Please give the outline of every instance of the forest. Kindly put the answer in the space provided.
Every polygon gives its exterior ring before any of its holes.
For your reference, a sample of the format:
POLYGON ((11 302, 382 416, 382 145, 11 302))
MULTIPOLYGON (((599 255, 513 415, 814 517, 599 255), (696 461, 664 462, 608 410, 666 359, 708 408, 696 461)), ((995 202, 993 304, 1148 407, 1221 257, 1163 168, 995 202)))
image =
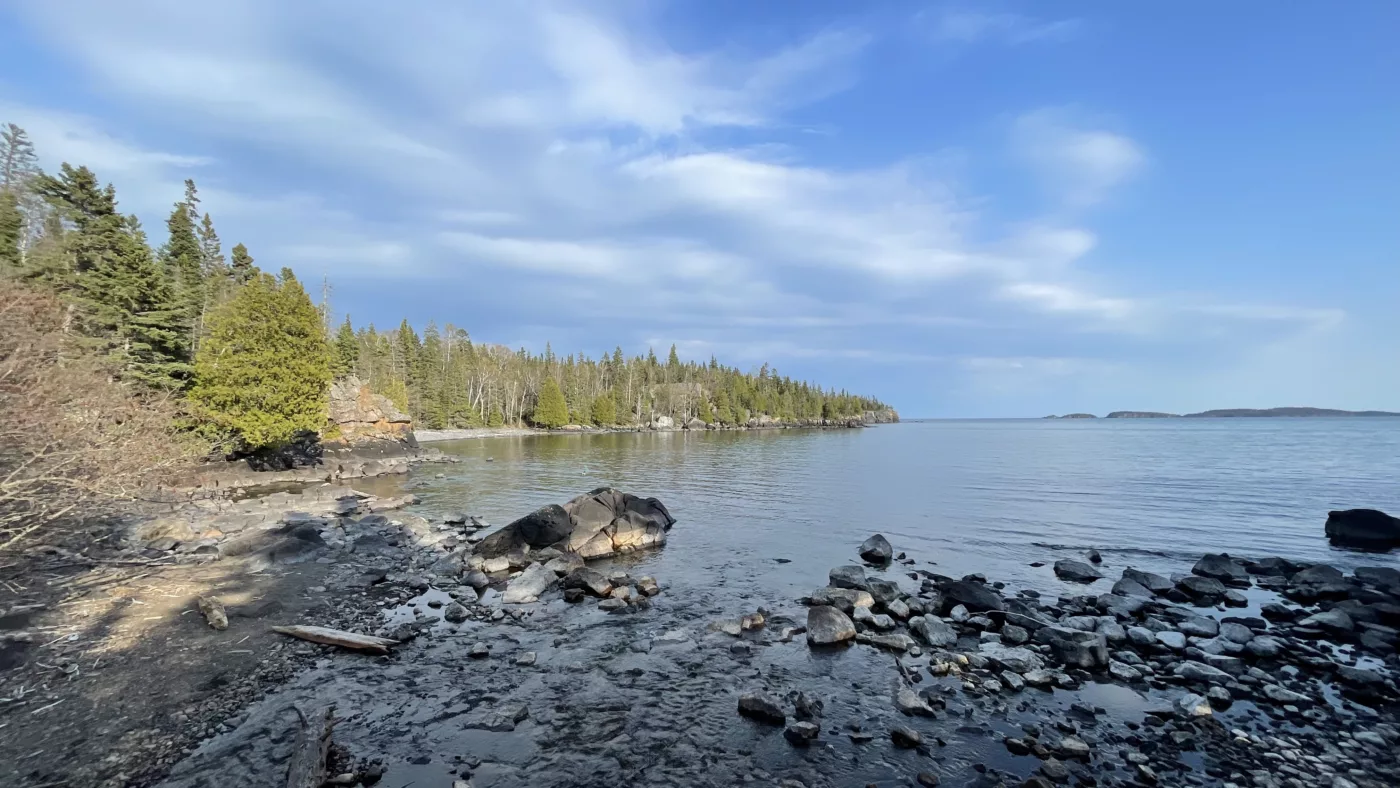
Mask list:
POLYGON ((266 274, 242 242, 227 253, 192 179, 173 205, 156 245, 135 216, 122 213, 115 188, 85 166, 64 163, 55 174, 41 171, 33 144, 21 127, 0 125, 0 275, 9 293, 40 293, 61 303, 65 354, 101 359, 113 379, 137 395, 175 403, 177 428, 232 450, 273 446, 326 428, 326 391, 335 377, 355 375, 409 413, 419 426, 430 428, 519 425, 553 428, 568 424, 639 425, 663 416, 721 425, 744 425, 763 418, 794 424, 855 417, 887 408, 880 401, 781 376, 766 364, 748 373, 710 358, 707 362, 681 361, 673 345, 663 362, 652 350, 628 357, 620 347, 592 358, 580 352, 558 356, 548 344, 542 354, 474 341, 463 327, 428 322, 420 334, 407 319, 387 330, 335 320, 326 298, 316 302, 289 268, 266 274))

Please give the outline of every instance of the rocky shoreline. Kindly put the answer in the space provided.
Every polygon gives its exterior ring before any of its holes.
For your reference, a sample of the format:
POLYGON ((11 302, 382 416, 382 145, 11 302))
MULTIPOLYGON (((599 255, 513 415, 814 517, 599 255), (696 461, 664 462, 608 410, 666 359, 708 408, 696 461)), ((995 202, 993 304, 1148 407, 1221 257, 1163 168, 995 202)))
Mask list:
MULTIPOLYGON (((183 601, 156 626, 171 627, 151 648, 189 643, 213 667, 191 670, 206 686, 179 693, 180 672, 152 675, 181 705, 152 705, 149 718, 94 730, 78 678, 51 678, 90 670, 89 629, 52 639, 39 612, 14 674, 39 691, 3 699, 6 718, 54 721, 65 706, 81 712, 4 750, 12 784, 160 785, 182 788, 282 784, 303 717, 333 704, 337 718, 329 774, 334 785, 573 786, 641 784, 826 786, 864 784, 1055 786, 1059 785, 1382 786, 1397 783, 1400 571, 1361 567, 1348 576, 1328 565, 1210 555, 1173 577, 1107 564, 1096 553, 1054 561, 1053 572, 1068 584, 1113 584, 1110 590, 1048 598, 976 575, 953 579, 931 571, 878 535, 851 549, 854 563, 830 569, 823 586, 799 600, 737 600, 727 589, 677 586, 630 570, 628 550, 659 545, 673 520, 662 505, 601 489, 498 529, 462 512, 417 513, 412 495, 376 498, 340 484, 199 504, 184 513, 191 530, 221 530, 222 537, 181 553, 179 543, 142 544, 143 559, 173 572, 223 571, 206 593, 230 601, 228 629, 212 629, 183 601), (269 634, 270 624, 310 623, 398 640, 387 656, 373 657, 269 634), (27 755, 65 738, 94 756, 61 761, 27 755), (609 547, 589 563, 576 551, 605 537, 609 547), (235 594, 240 577, 252 585, 246 602, 235 594)), ((154 657, 136 648, 133 672, 154 657)))
POLYGON ((878 424, 899 423, 898 413, 892 410, 884 412, 869 412, 858 418, 837 420, 825 419, 801 420, 792 422, 782 421, 766 416, 757 417, 741 425, 721 425, 693 419, 683 424, 670 417, 660 417, 650 423, 641 425, 600 427, 591 425, 569 425, 556 429, 548 429, 529 427, 489 427, 434 430, 416 430, 415 435, 419 442, 436 442, 480 438, 554 434, 737 431, 792 429, 854 429, 878 424))

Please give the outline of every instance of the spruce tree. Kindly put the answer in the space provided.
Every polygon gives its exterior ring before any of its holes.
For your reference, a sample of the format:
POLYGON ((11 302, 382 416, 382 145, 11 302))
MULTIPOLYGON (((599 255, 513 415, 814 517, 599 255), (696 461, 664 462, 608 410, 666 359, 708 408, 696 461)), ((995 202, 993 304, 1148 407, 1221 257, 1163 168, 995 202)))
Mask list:
POLYGON ((12 123, 8 123, 0 128, 0 189, 10 190, 17 193, 24 188, 30 179, 40 174, 36 155, 32 143, 24 129, 12 123))
POLYGON ((284 268, 280 280, 259 273, 230 300, 209 314, 208 333, 196 356, 194 385, 190 393, 191 404, 205 432, 230 440, 241 450, 284 445, 302 433, 324 428, 327 416, 327 389, 331 379, 330 354, 319 312, 292 273, 284 268))
POLYGON ((504 418, 499 404, 493 404, 487 420, 487 426, 494 428, 504 426, 504 418))
POLYGON ((730 401, 729 392, 722 388, 717 392, 716 399, 715 417, 722 424, 728 426, 735 424, 735 415, 730 401))
POLYGON ((568 408, 562 391, 558 383, 551 377, 547 377, 542 385, 534 412, 531 419, 536 426, 548 428, 556 428, 561 427, 568 423, 569 417, 568 408))
POLYGON ((0 275, 12 275, 20 270, 22 259, 22 242, 24 230, 24 217, 20 210, 19 197, 15 191, 8 189, 0 189, 0 275))
POLYGON ((608 426, 616 423, 616 405, 611 393, 604 393, 596 398, 593 403, 591 416, 593 423, 599 426, 608 426))
POLYGON ((698 409, 698 418, 706 424, 714 424, 715 418, 708 399, 703 396, 700 399, 698 409))
POLYGON ((355 372, 359 354, 359 343, 352 326, 350 317, 348 314, 336 334, 333 358, 333 372, 336 377, 345 377, 355 372))
POLYGON ((190 347, 194 349, 200 330, 200 319, 205 311, 207 294, 204 267, 204 253, 197 234, 197 193, 193 180, 185 180, 186 198, 175 204, 167 221, 168 238, 161 255, 162 263, 172 284, 178 309, 184 324, 190 347))
POLYGON ((127 314, 122 333, 129 377, 156 389, 175 390, 187 385, 192 368, 187 359, 188 350, 172 288, 162 269, 154 260, 144 232, 135 216, 128 216, 127 221, 128 230, 121 254, 123 262, 119 276, 122 283, 120 291, 128 294, 129 301, 121 306, 127 314))
POLYGON ((239 242, 231 251, 231 261, 228 276, 235 285, 240 286, 246 283, 259 272, 254 263, 254 259, 249 254, 245 245, 239 242))

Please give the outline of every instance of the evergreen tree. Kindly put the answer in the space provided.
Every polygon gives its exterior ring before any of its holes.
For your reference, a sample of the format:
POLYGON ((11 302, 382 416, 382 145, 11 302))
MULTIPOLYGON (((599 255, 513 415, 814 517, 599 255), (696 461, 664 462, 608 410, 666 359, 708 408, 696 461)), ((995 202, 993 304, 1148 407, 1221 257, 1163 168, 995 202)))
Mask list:
POLYGON ((674 371, 679 369, 681 365, 678 355, 676 345, 673 343, 670 348, 667 365, 668 369, 674 371))
POLYGON ((333 373, 336 378, 347 376, 355 372, 357 366, 359 354, 359 343, 353 329, 349 315, 347 315, 336 335, 333 359, 333 373))
POLYGON ((699 403, 697 417, 706 424, 714 424, 715 418, 708 399, 702 396, 699 403))
POLYGON ((611 393, 604 393, 596 398, 593 403, 591 415, 593 423, 599 426, 608 426, 616 423, 616 405, 611 393))
POLYGON ((204 314, 207 302, 204 254, 197 232, 198 212, 198 196, 193 180, 185 180, 185 198, 175 204, 167 221, 168 239, 162 251, 161 260, 173 288, 178 309, 181 315, 191 349, 196 345, 200 329, 200 318, 204 314))
POLYGON ((249 254, 245 245, 239 242, 231 251, 231 262, 229 270, 229 277, 235 285, 244 285, 257 274, 258 270, 254 264, 254 260, 249 254))
POLYGON ((24 217, 21 211, 18 193, 9 189, 0 189, 0 275, 10 275, 20 270, 22 265, 22 242, 25 228, 24 217))
POLYGON ((535 425, 547 428, 558 428, 568 423, 569 415, 567 404, 558 383, 551 377, 546 378, 541 388, 536 406, 532 418, 535 425))
POLYGON ((0 128, 0 190, 9 190, 17 193, 25 187, 28 181, 40 173, 33 145, 24 129, 12 123, 8 123, 0 128))
POLYGON ((730 402, 729 392, 725 389, 721 388, 716 395, 716 400, 715 417, 722 425, 731 426, 735 424, 735 415, 730 402))
POLYGON ((492 406, 487 422, 487 427, 500 427, 504 425, 504 417, 499 404, 492 406))
POLYGON ((130 294, 130 300, 121 306, 127 314, 122 333, 129 377, 154 388, 172 390, 184 387, 193 369, 187 360, 187 349, 172 289, 161 268, 154 260, 144 232, 135 216, 128 216, 125 247, 121 253, 125 261, 122 276, 127 285, 121 290, 130 294))
POLYGON ((209 315, 208 334, 195 359, 195 382, 189 397, 205 430, 217 436, 233 440, 239 448, 252 449, 282 445, 303 433, 321 429, 327 420, 327 388, 331 379, 330 356, 319 312, 292 273, 284 268, 280 280, 263 273, 256 276, 230 300, 209 315))

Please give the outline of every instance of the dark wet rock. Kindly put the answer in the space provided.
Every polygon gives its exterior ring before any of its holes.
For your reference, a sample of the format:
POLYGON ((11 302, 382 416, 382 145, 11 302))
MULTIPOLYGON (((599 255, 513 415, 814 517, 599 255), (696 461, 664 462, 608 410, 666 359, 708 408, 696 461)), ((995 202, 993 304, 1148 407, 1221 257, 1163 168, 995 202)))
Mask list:
POLYGON ((664 505, 654 498, 641 498, 609 488, 602 488, 576 498, 563 505, 545 506, 505 526, 479 544, 475 553, 485 558, 497 558, 526 547, 537 548, 554 547, 562 551, 575 553, 586 560, 664 544, 667 533, 675 521, 664 505))
POLYGON ((485 642, 477 642, 472 645, 468 653, 471 658, 478 659, 489 657, 490 653, 490 648, 485 642))
POLYGON ((1101 633, 1084 631, 1058 626, 1042 627, 1036 632, 1034 638, 1035 642, 1049 646, 1053 657, 1059 662, 1076 667, 1087 668, 1107 667, 1109 661, 1106 638, 1101 633))
POLYGON ((1374 509, 1353 509, 1330 511, 1324 528, 1326 536, 1333 544, 1374 549, 1387 549, 1400 546, 1400 519, 1374 509))
POLYGON ((1086 555, 1088 561, 1093 564, 1100 564, 1103 560, 1099 551, 1095 549, 1090 549, 1086 555))
POLYGON ((1343 583, 1345 577, 1341 571, 1329 565, 1321 564, 1316 564, 1300 570, 1289 577, 1289 586, 1319 586, 1343 583))
POLYGON ((892 743, 897 747, 903 749, 911 749, 919 746, 922 742, 922 738, 920 733, 911 728, 903 726, 898 726, 891 729, 890 735, 892 743))
POLYGON ((582 601, 586 596, 586 592, 581 588, 566 588, 563 593, 563 598, 566 603, 577 603, 582 601))
POLYGON ((1022 647, 1013 647, 994 644, 982 644, 979 653, 988 660, 996 669, 1021 674, 1044 667, 1044 662, 1040 655, 1030 649, 1022 647))
POLYGON ((829 587, 859 590, 868 590, 867 581, 863 567, 852 565, 834 567, 829 573, 829 587))
POLYGON ((1030 635, 1029 631, 1022 627, 1012 624, 1004 624, 1000 632, 1002 642, 1014 646, 1024 644, 1030 640, 1030 635))
POLYGON ((913 716, 922 716, 933 717, 935 713, 934 709, 922 698, 910 688, 902 688, 897 691, 895 698, 895 706, 902 714, 913 716))
POLYGON ((801 691, 794 691, 788 695, 788 701, 793 705, 795 717, 800 720, 809 720, 821 717, 824 709, 824 702, 818 698, 813 698, 801 691))
POLYGON ((450 623, 460 623, 469 619, 469 612, 464 606, 457 602, 452 602, 444 607, 443 612, 443 619, 450 623))
POLYGON ((609 598, 600 601, 598 604, 598 609, 607 612, 616 612, 628 609, 628 601, 618 598, 609 598))
POLYGON ((843 588, 825 587, 814 592, 806 598, 806 603, 815 606, 830 606, 835 607, 848 615, 854 612, 855 607, 873 607, 875 603, 872 595, 867 591, 843 588))
POLYGON ((1251 575, 1271 577, 1281 577, 1293 574, 1300 568, 1298 564, 1280 557, 1268 557, 1249 564, 1245 567, 1251 575))
POLYGON ((1191 660, 1187 660, 1177 664, 1173 671, 1175 675, 1192 682, 1211 684, 1223 684, 1232 680, 1232 676, 1227 672, 1203 663, 1191 660))
POLYGON ((1055 562, 1054 567, 1055 574, 1062 579, 1074 582, 1090 583, 1102 578, 1102 574, 1092 566, 1083 562, 1071 559, 1062 559, 1055 562))
POLYGON ((957 633, 948 623, 937 617, 929 615, 911 618, 908 623, 909 630, 926 644, 936 648, 944 648, 954 645, 957 641, 957 633))
POLYGON ((1131 596, 1114 593, 1100 595, 1096 600, 1096 604, 1106 612, 1117 619, 1128 620, 1135 618, 1139 612, 1145 609, 1149 602, 1149 598, 1142 596, 1131 596))
POLYGON ((649 576, 643 576, 637 580, 636 586, 639 593, 645 596, 650 597, 658 595, 661 590, 656 580, 649 576))
POLYGON ((786 721, 786 713, 778 703, 768 696, 756 691, 742 693, 738 700, 738 711, 742 715, 770 725, 783 725, 786 721))
POLYGON ((1123 569, 1122 578, 1135 582, 1147 589, 1154 595, 1163 595, 1172 590, 1174 584, 1167 578, 1160 575, 1131 568, 1123 569))
POLYGON ((580 589, 597 597, 606 597, 611 593, 613 586, 602 573, 585 567, 578 569, 566 576, 563 582, 563 587, 571 589, 580 589))
POLYGON ((1234 622, 1224 622, 1219 625, 1219 629, 1218 633, 1220 637, 1228 641, 1242 645, 1247 644, 1254 636, 1254 632, 1248 627, 1242 624, 1234 622))
POLYGON ((867 581, 867 589, 877 604, 886 605, 900 598, 903 594, 898 583, 889 580, 870 578, 867 581))
POLYGON ((542 564, 536 563, 526 568, 520 575, 510 581, 502 596, 502 602, 508 604, 521 604, 534 602, 557 582, 557 575, 542 564))
POLYGON ((854 625, 847 615, 833 606, 814 606, 808 609, 807 628, 807 640, 812 645, 831 645, 853 639, 857 634, 854 625))
POLYGON ((1311 615, 1297 622, 1297 626, 1320 629, 1331 635, 1338 636, 1349 636, 1355 628, 1355 624, 1351 617, 1344 612, 1335 609, 1311 615))
POLYGON ((1250 579, 1245 566, 1224 554, 1206 554, 1191 568, 1194 574, 1219 580, 1223 583, 1234 585, 1250 585, 1250 579))
POLYGON ((859 548, 859 554, 863 560, 873 564, 881 565, 889 563, 893 556, 893 549, 888 540, 882 534, 875 534, 864 541, 859 548))
POLYGON ((1400 570, 1389 567, 1363 566, 1355 569, 1353 573, 1356 578, 1368 584, 1393 591, 1400 591, 1400 570))
POLYGON ((972 612, 1002 611, 1005 604, 1000 594, 981 583, 961 580, 948 583, 943 588, 945 610, 960 604, 972 612))
POLYGON ((1223 598, 1226 592, 1224 585, 1217 579, 1193 575, 1181 579, 1176 583, 1177 588, 1186 594, 1193 601, 1204 604, 1213 604, 1223 598))
POLYGON ((1153 592, 1138 582, 1127 578, 1122 578, 1116 581, 1112 588, 1112 593, 1116 595, 1135 597, 1145 597, 1149 598, 1154 596, 1153 592))
POLYGON ((1280 622, 1285 622, 1294 620, 1302 611, 1288 606, 1278 602, 1271 602, 1263 605, 1260 610, 1260 614, 1269 621, 1280 622))
POLYGON ((816 723, 805 721, 799 721, 788 724, 784 731, 784 738, 795 746, 807 746, 819 736, 820 726, 816 723))

